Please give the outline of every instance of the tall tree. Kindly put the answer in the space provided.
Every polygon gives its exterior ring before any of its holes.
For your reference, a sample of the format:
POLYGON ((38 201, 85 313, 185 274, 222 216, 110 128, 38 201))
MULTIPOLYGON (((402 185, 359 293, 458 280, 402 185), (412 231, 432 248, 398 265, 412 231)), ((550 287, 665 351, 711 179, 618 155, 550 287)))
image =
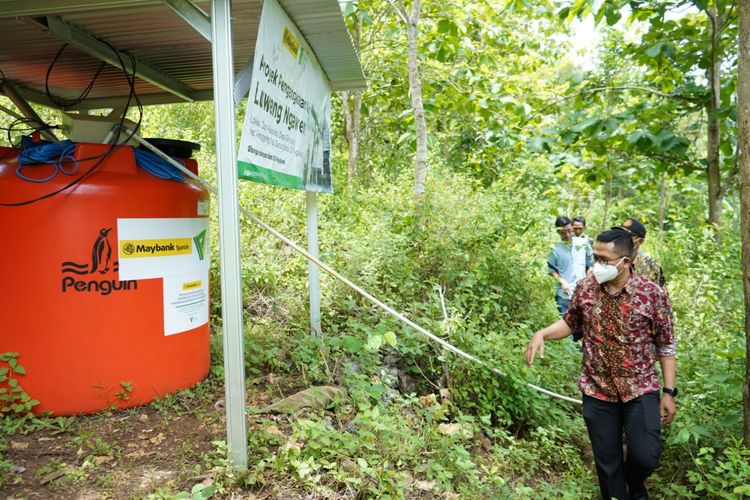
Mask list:
MULTIPOLYGON (((348 184, 350 188, 354 185, 358 172, 358 163, 360 139, 362 96, 362 91, 343 91, 341 95, 343 108, 344 131, 348 146, 348 184)), ((353 44, 359 55, 361 51, 361 34, 364 15, 357 2, 352 1, 344 5, 344 14, 348 20, 353 44)))
POLYGON ((721 117, 719 113, 721 102, 721 70, 723 55, 721 40, 722 34, 733 7, 723 2, 712 2, 706 8, 708 43, 707 54, 708 58, 706 70, 708 86, 708 93, 706 105, 707 119, 707 170, 709 213, 709 222, 715 226, 717 240, 720 239, 720 228, 722 219, 723 203, 723 193, 721 175, 721 117))
POLYGON ((725 186, 732 181, 734 161, 732 99, 735 84, 733 71, 736 24, 735 2, 728 0, 658 0, 649 2, 624 0, 596 3, 592 0, 581 0, 561 10, 560 15, 569 19, 591 13, 598 22, 604 18, 610 26, 616 24, 621 19, 621 8, 630 6, 630 21, 643 22, 647 32, 635 43, 631 44, 623 54, 641 67, 650 88, 627 88, 629 92, 638 91, 647 92, 654 96, 669 97, 666 107, 680 109, 683 115, 692 114, 692 120, 696 127, 702 127, 703 116, 694 113, 696 101, 701 103, 705 113, 705 138, 700 144, 705 144, 705 163, 708 198, 708 222, 714 225, 716 239, 720 240, 720 232, 725 186), (699 72, 706 75, 706 83, 694 77, 699 72))
POLYGON ((738 97, 737 103, 739 142, 739 184, 740 190, 742 255, 744 290, 746 350, 746 367, 745 380, 743 388, 744 408, 744 443, 746 447, 750 447, 750 2, 744 1, 738 1, 739 15, 738 97))
POLYGON ((407 30, 407 50, 409 77, 409 84, 416 138, 416 150, 414 158, 414 191, 415 206, 419 207, 424 193, 427 164, 427 130, 422 92, 422 82, 420 77, 418 59, 418 44, 419 26, 422 8, 420 0, 412 0, 411 11, 407 11, 403 0, 391 0, 391 3, 407 30))

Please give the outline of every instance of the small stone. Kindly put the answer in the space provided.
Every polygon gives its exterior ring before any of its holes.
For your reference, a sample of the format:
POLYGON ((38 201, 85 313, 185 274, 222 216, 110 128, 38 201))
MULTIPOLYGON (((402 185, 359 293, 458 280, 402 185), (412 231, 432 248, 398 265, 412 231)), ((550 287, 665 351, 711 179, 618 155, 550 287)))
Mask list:
POLYGON ((284 435, 276 426, 272 425, 269 426, 264 429, 266 433, 277 436, 281 436, 283 437, 284 435))
POLYGON ((301 444, 298 442, 294 440, 290 439, 282 446, 282 451, 287 452, 293 450, 300 454, 301 451, 301 444))
POLYGON ((94 463, 96 466, 100 466, 107 463, 112 461, 114 457, 108 456, 96 456, 94 459, 94 463))
POLYGON ((154 437, 149 439, 149 442, 153 444, 158 445, 160 444, 166 439, 163 433, 159 433, 158 435, 154 437))
POLYGON ((66 467, 65 468, 49 473, 44 476, 40 479, 40 484, 44 485, 67 474, 71 470, 66 467))
POLYGON ((431 407, 436 405, 437 404, 437 400, 434 394, 427 394, 429 395, 421 396, 420 395, 419 400, 422 405, 426 407, 431 407))
POLYGON ((445 388, 441 388, 443 389, 440 389, 440 395, 441 399, 443 402, 452 400, 452 395, 449 389, 445 388))
POLYGON ((415 482, 415 487, 421 491, 428 492, 433 491, 435 487, 435 482, 433 481, 429 481, 419 480, 415 482))
POLYGON ((359 470, 356 463, 350 459, 346 458, 341 462, 340 467, 343 471, 351 473, 356 472, 359 470))
POLYGON ((28 448, 30 443, 26 442, 16 441, 11 441, 11 448, 15 450, 24 450, 28 448))

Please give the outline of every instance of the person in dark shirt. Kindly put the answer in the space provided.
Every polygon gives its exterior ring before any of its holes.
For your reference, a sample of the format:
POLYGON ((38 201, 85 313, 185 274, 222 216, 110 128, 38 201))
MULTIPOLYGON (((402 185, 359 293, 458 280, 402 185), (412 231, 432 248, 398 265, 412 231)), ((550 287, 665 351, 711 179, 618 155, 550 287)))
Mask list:
POLYGON ((641 245, 645 242, 646 234, 646 228, 642 223, 633 218, 628 218, 620 225, 611 229, 622 229, 630 234, 634 245, 634 258, 632 264, 633 270, 636 274, 640 274, 665 289, 666 282, 663 269, 659 262, 641 250, 641 245))

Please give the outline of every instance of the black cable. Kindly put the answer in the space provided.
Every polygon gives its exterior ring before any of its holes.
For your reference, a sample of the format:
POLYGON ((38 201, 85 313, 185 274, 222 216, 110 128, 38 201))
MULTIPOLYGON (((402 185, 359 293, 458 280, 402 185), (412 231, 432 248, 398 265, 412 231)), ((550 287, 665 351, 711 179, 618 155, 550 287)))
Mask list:
MULTIPOLYGON (((128 99, 126 105, 111 141, 109 149, 103 154, 75 160, 79 162, 84 161, 97 160, 95 164, 80 176, 57 190, 35 198, 19 202, 9 203, 4 203, 0 202, 0 206, 15 207, 28 205, 57 195, 77 185, 98 170, 107 157, 127 144, 140 128, 143 117, 143 109, 142 104, 135 90, 136 72, 136 60, 133 54, 128 51, 120 51, 107 42, 100 40, 112 50, 119 62, 128 83, 129 91, 128 99), (130 108, 133 100, 139 113, 138 121, 128 137, 123 142, 118 143, 120 131, 124 129, 124 125, 127 113, 130 108), (129 58, 132 68, 132 74, 129 74, 120 53, 125 55, 129 58)), ((59 57, 60 51, 55 59, 59 57)))
POLYGON ((20 133, 24 135, 28 135, 26 132, 30 133, 48 130, 59 129, 60 127, 56 125, 47 125, 36 127, 30 125, 38 121, 37 120, 28 118, 15 119, 8 127, 0 127, 0 130, 5 130, 7 134, 7 140, 11 147, 17 148, 21 145, 23 138, 17 143, 13 144, 13 133, 20 133), (16 126, 21 124, 27 125, 27 128, 20 128, 16 126))
POLYGON ((99 67, 91 80, 78 97, 70 101, 60 100, 51 93, 49 86, 49 82, 52 71, 58 60, 69 44, 65 43, 61 47, 54 58, 52 62, 48 67, 45 78, 45 88, 47 97, 56 105, 61 108, 64 108, 74 106, 82 102, 87 98, 100 74, 105 66, 105 62, 102 61, 99 67))
MULTIPOLYGON (((19 146, 15 144, 13 142, 12 132, 18 132, 20 131, 16 128, 16 124, 22 123, 27 124, 31 120, 25 119, 15 119, 7 128, 3 127, 3 130, 6 130, 7 134, 7 139, 10 146, 15 148, 19 146)), ((33 127, 29 127, 21 132, 34 130, 33 127)))

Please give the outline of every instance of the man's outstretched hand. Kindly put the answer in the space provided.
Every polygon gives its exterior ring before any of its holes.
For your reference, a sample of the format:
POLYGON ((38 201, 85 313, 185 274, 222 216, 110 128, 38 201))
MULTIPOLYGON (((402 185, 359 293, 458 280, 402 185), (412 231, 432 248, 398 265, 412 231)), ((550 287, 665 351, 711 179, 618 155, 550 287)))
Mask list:
POLYGON ((544 340, 543 336, 541 332, 535 333, 527 347, 525 357, 526 365, 531 366, 537 353, 539 353, 540 358, 544 359, 544 340))

